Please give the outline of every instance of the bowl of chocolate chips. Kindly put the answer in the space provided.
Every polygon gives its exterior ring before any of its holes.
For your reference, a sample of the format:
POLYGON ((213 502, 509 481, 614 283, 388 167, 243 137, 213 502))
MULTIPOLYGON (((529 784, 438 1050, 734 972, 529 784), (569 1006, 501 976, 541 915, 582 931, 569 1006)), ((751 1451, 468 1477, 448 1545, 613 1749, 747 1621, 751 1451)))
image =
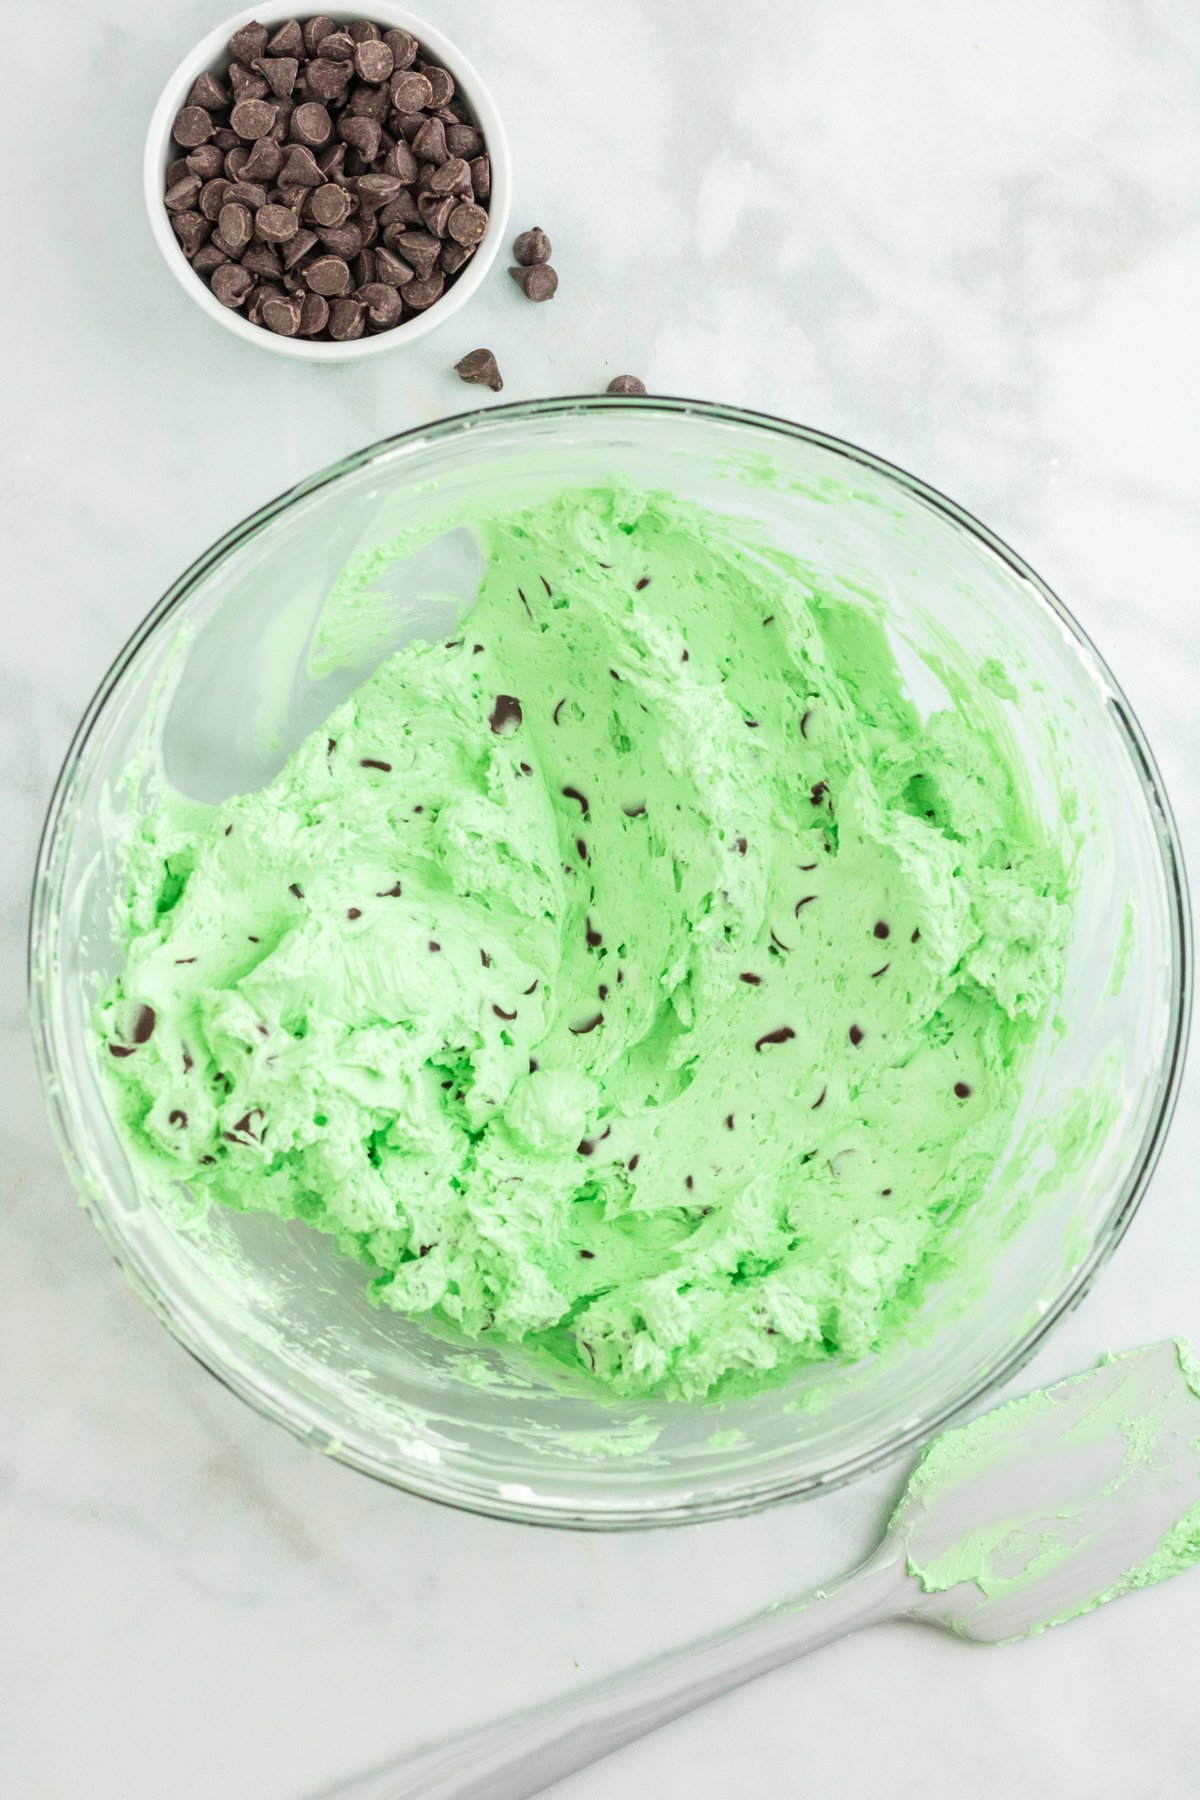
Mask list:
POLYGON ((369 15, 296 15, 269 3, 215 28, 181 63, 165 87, 150 123, 144 160, 144 193, 151 226, 169 267, 194 301, 226 328, 263 347, 316 361, 355 359, 414 341, 456 312, 479 287, 503 241, 510 197, 510 160, 500 115, 476 70, 441 33, 400 6, 376 4, 369 15))

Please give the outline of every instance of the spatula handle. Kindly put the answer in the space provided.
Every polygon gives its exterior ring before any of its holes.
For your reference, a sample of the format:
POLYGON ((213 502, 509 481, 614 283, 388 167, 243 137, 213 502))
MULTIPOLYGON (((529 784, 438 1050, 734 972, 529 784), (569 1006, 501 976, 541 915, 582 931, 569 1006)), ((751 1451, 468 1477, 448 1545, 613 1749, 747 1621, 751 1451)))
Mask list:
POLYGON ((725 1692, 864 1625, 901 1613, 911 1598, 902 1554, 886 1545, 875 1557, 838 1583, 786 1608, 776 1608, 704 1641, 487 1726, 455 1740, 444 1741, 326 1793, 321 1800, 526 1800, 559 1780, 725 1692))

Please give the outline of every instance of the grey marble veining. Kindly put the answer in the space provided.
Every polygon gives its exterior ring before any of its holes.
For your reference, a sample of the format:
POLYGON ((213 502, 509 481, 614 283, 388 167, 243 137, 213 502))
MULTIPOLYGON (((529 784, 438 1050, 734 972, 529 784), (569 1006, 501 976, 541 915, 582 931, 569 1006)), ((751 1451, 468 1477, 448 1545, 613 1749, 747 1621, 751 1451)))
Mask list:
MULTIPOLYGON (((509 399, 598 388, 628 370, 662 391, 723 399, 796 418, 869 445, 945 489, 1012 541, 1058 589, 1117 669, 1160 757, 1193 861, 1200 850, 1200 617, 1200 10, 1186 0, 804 0, 659 0, 517 0, 488 8, 442 0, 437 23, 467 46, 507 111, 516 167, 515 228, 539 222, 553 234, 563 286, 550 306, 529 308, 499 269, 464 317, 414 349, 360 368, 316 370, 247 350, 191 308, 157 258, 139 202, 141 132, 162 81, 185 48, 220 17, 219 3, 49 0, 5 13, 5 64, 27 68, 2 110, 6 349, 2 498, 6 554, 0 717, 4 859, 0 895, 0 1156, 0 1794, 31 1800, 287 1800, 439 1730, 464 1726, 724 1622, 849 1563, 873 1539, 899 1475, 793 1510, 703 1530, 603 1539, 525 1532, 410 1502, 316 1457, 252 1416, 181 1353, 124 1285, 73 1198, 48 1136, 24 1035, 23 942, 27 881, 45 802, 75 721, 119 646, 166 584, 222 529, 298 477, 381 434, 492 400, 456 382, 449 365, 477 343, 497 350, 509 399), (79 53, 68 128, 46 125, 44 53, 55 42, 79 53)), ((1200 1576, 1172 1583, 1018 1649, 982 1653, 903 1626, 877 1630, 744 1692, 562 1787, 563 1800, 966 1794, 979 1800, 1185 1800, 1196 1792, 1193 1663, 1200 1576)), ((1112 1267, 1035 1363, 1031 1379, 1081 1368, 1100 1351, 1200 1327, 1195 1072, 1151 1193, 1112 1267)))

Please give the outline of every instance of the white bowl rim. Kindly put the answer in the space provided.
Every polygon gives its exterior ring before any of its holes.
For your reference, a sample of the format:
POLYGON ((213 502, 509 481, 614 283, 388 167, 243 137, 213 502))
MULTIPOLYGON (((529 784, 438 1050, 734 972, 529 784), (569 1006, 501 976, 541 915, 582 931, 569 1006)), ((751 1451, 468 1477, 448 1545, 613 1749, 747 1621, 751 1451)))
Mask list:
POLYGON ((284 337, 248 322, 241 312, 222 306, 187 260, 173 232, 162 199, 163 176, 171 154, 170 127, 196 77, 218 63, 232 34, 251 21, 273 26, 306 14, 283 0, 264 0, 217 25, 181 60, 163 88, 149 121, 143 160, 143 194, 151 229, 168 268, 191 298, 211 318, 247 342, 293 358, 322 363, 357 360, 415 344, 460 310, 480 287, 500 249, 507 227, 511 198, 512 174, 508 141, 495 100, 476 68, 439 29, 392 0, 378 0, 357 10, 336 9, 328 15, 339 21, 368 16, 382 27, 408 30, 440 65, 448 68, 461 88, 483 133, 492 173, 488 231, 478 252, 446 295, 418 317, 390 330, 339 344, 284 337))

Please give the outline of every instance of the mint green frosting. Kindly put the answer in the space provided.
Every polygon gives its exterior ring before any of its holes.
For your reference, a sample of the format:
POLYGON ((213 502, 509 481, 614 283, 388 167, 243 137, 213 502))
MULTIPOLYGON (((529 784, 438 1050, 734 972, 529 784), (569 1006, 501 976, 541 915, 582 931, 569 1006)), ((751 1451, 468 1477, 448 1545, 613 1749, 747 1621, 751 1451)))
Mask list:
POLYGON ((270 785, 207 814, 164 801, 143 820, 129 859, 126 966, 98 1012, 100 1047, 129 1149, 209 1202, 306 1221, 358 1259, 382 1304, 554 1351, 618 1392, 700 1397, 725 1380, 763 1380, 804 1360, 861 1357, 904 1329, 927 1283, 945 1269, 956 1218, 979 1202, 1009 1131, 1028 1046, 1058 990, 1069 915, 1062 871, 1039 837, 1003 729, 1003 682, 982 671, 977 700, 921 718, 904 690, 878 612, 822 593, 801 570, 677 501, 616 486, 569 494, 486 527, 481 592, 449 642, 411 644, 393 656, 297 750, 270 785))

